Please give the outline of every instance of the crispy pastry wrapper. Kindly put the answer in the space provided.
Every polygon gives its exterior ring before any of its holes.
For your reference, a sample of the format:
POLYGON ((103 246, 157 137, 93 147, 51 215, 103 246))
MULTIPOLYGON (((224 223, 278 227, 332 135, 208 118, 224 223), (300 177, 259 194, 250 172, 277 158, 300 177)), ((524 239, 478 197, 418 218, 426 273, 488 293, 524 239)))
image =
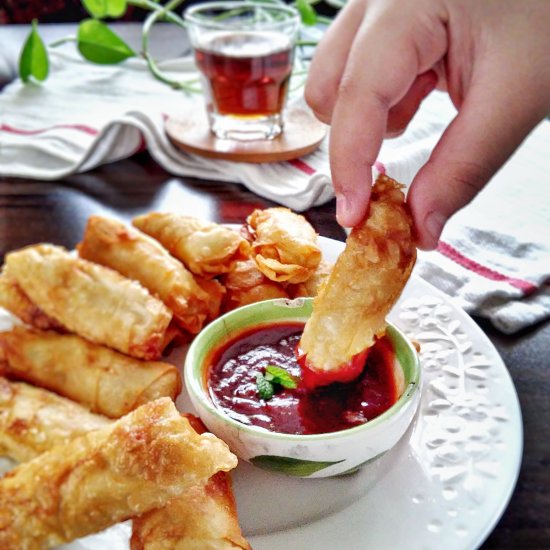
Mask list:
POLYGON ((223 442, 211 434, 198 435, 167 397, 144 405, 118 421, 54 448, 31 461, 20 465, 6 475, 0 482, 0 548, 7 550, 31 550, 51 547, 104 529, 114 524, 163 506, 192 487, 202 485, 218 471, 228 471, 236 466, 237 461, 223 442))
POLYGON ((207 279, 202 277, 196 276, 197 282, 203 291, 207 293, 209 298, 208 301, 207 321, 215 320, 220 313, 222 304, 226 289, 218 279, 207 279))
POLYGON ((11 382, 0 376, 0 454, 19 462, 28 461, 56 446, 96 429, 102 428, 111 422, 107 418, 92 413, 80 405, 46 390, 17 382, 11 382))
POLYGON ((172 346, 178 345, 182 345, 190 342, 194 338, 191 334, 184 330, 178 325, 173 321, 172 321, 166 331, 164 340, 163 341, 163 353, 167 354, 172 346))
POLYGON ((56 330, 61 332, 65 331, 64 327, 55 319, 49 316, 33 303, 20 287, 15 280, 11 279, 4 274, 0 274, 0 307, 4 308, 13 314, 25 323, 44 330, 56 330))
POLYGON ((238 307, 265 300, 277 298, 288 298, 288 294, 280 284, 270 280, 260 271, 255 261, 251 259, 248 260, 236 262, 231 271, 221 278, 226 288, 226 294, 223 307, 224 311, 228 311, 238 307))
MULTIPOLYGON (((185 492, 183 496, 174 499, 164 508, 154 510, 134 519, 130 544, 131 550, 162 550, 170 548, 172 550, 231 550, 242 549, 249 550, 250 546, 243 536, 239 526, 235 501, 230 476, 227 472, 218 472, 202 487, 194 487, 185 492)), ((198 433, 203 433, 207 430, 199 419, 191 415, 185 415, 198 433)))
POLYGON ((112 270, 73 256, 61 247, 48 244, 39 244, 6 254, 5 273, 14 279, 32 302, 48 315, 54 318, 70 331, 74 332, 95 343, 103 344, 134 357, 146 359, 157 359, 161 354, 167 328, 171 319, 171 313, 162 302, 153 296, 137 282, 126 278, 112 270))
POLYGON ((312 276, 321 261, 321 251, 317 243, 317 235, 314 229, 304 217, 282 207, 276 207, 263 210, 255 210, 247 219, 247 229, 252 238, 252 254, 259 268, 270 280, 278 282, 299 283, 304 282, 312 276))
POLYGON ((132 358, 100 345, 91 343, 76 335, 64 335, 53 332, 31 330, 23 327, 16 327, 10 331, 0 333, 0 354, 5 361, 4 372, 6 376, 26 381, 50 390, 81 403, 92 411, 113 418, 121 417, 144 403, 163 397, 175 398, 181 390, 181 377, 177 368, 170 364, 162 362, 144 361, 132 358))
POLYGON ((333 264, 325 260, 321 260, 320 264, 311 277, 306 281, 302 283, 287 286, 287 290, 291 298, 306 297, 315 297, 320 291, 322 287, 326 282, 333 268, 333 264))
POLYGON ((372 346, 376 338, 385 332, 385 318, 397 300, 408 280, 416 259, 416 251, 412 218, 406 206, 402 186, 391 178, 381 174, 373 187, 368 213, 363 222, 353 229, 347 240, 345 249, 338 259, 326 283, 314 301, 313 313, 306 323, 300 346, 307 357, 307 365, 314 371, 335 371, 349 363, 353 357, 372 346))
POLYGON ((202 277, 209 278, 230 271, 234 262, 249 255, 249 243, 235 231, 215 223, 191 217, 168 213, 155 212, 137 217, 132 221, 133 225, 158 241, 175 257, 184 263, 190 271, 202 277))
POLYGON ((199 332, 208 316, 209 308, 209 296, 197 283, 193 276, 182 263, 170 255, 167 250, 156 241, 135 228, 129 227, 118 221, 97 216, 91 216, 88 221, 83 239, 77 248, 81 257, 113 269, 125 276, 138 281, 154 295, 159 297, 174 314, 174 320, 186 330, 194 334, 199 332))

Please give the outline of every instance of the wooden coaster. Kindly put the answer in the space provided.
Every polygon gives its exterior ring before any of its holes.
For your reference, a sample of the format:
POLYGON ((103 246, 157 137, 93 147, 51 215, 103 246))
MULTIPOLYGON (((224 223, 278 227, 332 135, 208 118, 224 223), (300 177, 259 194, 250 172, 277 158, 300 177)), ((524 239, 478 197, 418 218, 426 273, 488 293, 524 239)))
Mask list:
POLYGON ((284 132, 273 140, 241 141, 217 138, 210 130, 204 109, 197 110, 186 117, 181 116, 173 116, 167 119, 165 126, 166 134, 174 145, 184 151, 210 158, 229 160, 237 162, 259 163, 278 162, 298 158, 314 151, 320 145, 326 134, 327 126, 317 120, 311 111, 305 107, 298 107, 294 106, 287 109, 284 114, 285 121, 284 132))

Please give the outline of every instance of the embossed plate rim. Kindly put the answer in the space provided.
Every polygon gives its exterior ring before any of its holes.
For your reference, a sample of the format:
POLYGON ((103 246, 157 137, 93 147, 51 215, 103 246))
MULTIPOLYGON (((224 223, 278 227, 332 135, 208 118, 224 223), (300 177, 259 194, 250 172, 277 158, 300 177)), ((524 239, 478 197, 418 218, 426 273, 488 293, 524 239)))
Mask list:
MULTIPOLYGON (((404 484, 414 485, 406 471, 415 463, 421 469, 426 466, 416 454, 414 436, 422 431, 427 421, 424 405, 430 391, 428 386, 431 380, 429 373, 424 372, 423 402, 408 442, 409 451, 404 458, 400 455, 392 470, 363 496, 350 506, 330 516, 303 526, 274 534, 251 537, 251 542, 255 550, 284 550, 312 545, 317 549, 342 548, 349 550, 368 548, 406 548, 459 550, 478 547, 492 531, 508 504, 516 484, 519 473, 523 448, 523 434, 520 405, 513 382, 503 361, 491 342, 470 316, 442 292, 414 274, 389 318, 403 329, 405 323, 397 317, 402 306, 417 295, 430 297, 450 309, 451 320, 459 321, 459 328, 472 337, 475 351, 487 356, 491 369, 496 372, 505 391, 506 401, 504 406, 510 418, 504 444, 509 446, 508 464, 490 487, 498 489, 501 498, 487 506, 476 506, 468 495, 450 495, 452 485, 427 476, 420 482, 427 482, 426 494, 422 495, 404 484), (454 498, 461 499, 464 517, 449 515, 454 498), (438 523, 437 510, 446 508, 446 521, 455 531, 451 533, 438 523), (381 507, 381 498, 385 504, 381 507)), ((320 242, 327 259, 333 260, 343 248, 343 243, 321 237, 320 242)))

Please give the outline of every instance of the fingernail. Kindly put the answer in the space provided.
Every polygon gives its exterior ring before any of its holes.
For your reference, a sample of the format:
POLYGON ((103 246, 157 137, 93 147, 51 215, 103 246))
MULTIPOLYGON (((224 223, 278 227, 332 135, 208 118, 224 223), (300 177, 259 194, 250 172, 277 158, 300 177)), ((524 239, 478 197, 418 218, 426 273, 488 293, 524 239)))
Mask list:
POLYGON ((352 225, 350 222, 350 203, 348 199, 343 195, 337 194, 336 197, 337 204, 336 205, 336 215, 338 223, 343 227, 351 227, 352 225))
POLYGON ((444 226, 446 222, 446 218, 441 212, 433 211, 426 216, 424 226, 425 224, 425 230, 428 234, 432 242, 434 247, 436 246, 444 226))

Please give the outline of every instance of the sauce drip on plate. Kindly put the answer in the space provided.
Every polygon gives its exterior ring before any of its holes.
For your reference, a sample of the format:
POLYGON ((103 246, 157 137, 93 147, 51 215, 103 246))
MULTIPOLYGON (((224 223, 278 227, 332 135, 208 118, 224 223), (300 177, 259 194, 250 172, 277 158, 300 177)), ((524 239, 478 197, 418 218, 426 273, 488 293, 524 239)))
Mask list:
POLYGON ((228 416, 244 424, 258 426, 273 432, 292 434, 318 434, 344 430, 364 423, 380 415, 395 403, 398 397, 393 371, 394 352, 390 342, 386 337, 379 339, 369 352, 365 367, 358 378, 348 383, 336 383, 310 390, 301 384, 295 390, 278 387, 273 397, 266 401, 260 398, 256 381, 259 373, 264 374, 268 364, 280 367, 297 377, 301 377, 301 370, 296 358, 295 351, 300 339, 304 323, 284 322, 255 327, 239 333, 236 337, 212 353, 207 382, 209 393, 214 405, 228 416))

